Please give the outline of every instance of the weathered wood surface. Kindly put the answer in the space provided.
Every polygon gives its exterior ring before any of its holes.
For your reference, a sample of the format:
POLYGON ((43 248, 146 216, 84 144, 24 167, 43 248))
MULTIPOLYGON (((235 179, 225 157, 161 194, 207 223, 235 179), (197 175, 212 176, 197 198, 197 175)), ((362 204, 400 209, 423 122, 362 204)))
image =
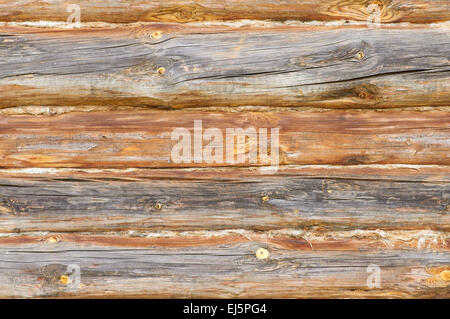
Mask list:
POLYGON ((220 106, 270 106, 348 108, 375 108, 448 106, 450 101, 449 74, 450 67, 449 60, 450 45, 448 27, 414 27, 370 28, 358 26, 338 27, 299 26, 238 28, 223 26, 198 26, 182 27, 178 25, 151 24, 142 26, 105 28, 87 28, 76 30, 0 26, 0 108, 20 106, 49 106, 94 105, 156 107, 170 108, 220 106), (153 34, 159 31, 163 32, 160 37, 153 34))
MULTIPOLYGON (((260 0, 76 1, 81 9, 81 26, 68 24, 67 1, 0 1, 0 297, 78 297, 317 298, 375 297, 380 298, 450 298, 450 73, 449 2, 425 0, 305 0, 260 0), (171 158, 172 130, 184 127, 193 133, 194 120, 202 120, 203 129, 218 128, 225 138, 227 128, 279 128, 280 156, 276 175, 257 163, 175 163, 171 158), (367 282, 373 268, 380 267, 380 287, 371 287, 367 282), (374 15, 369 7, 379 6, 381 27, 366 23, 374 15), (80 267, 80 285, 74 287, 68 265, 80 267), (260 247, 269 251, 265 259, 256 253, 260 247)), ((250 137, 243 148, 224 149, 224 155, 250 151, 250 137)))
MULTIPOLYGON (((79 0, 75 2, 81 7, 81 19, 85 22, 92 22, 101 21, 117 23, 122 23, 143 21, 162 22, 190 22, 223 20, 230 21, 242 19, 271 20, 283 21, 288 20, 313 21, 317 20, 328 21, 344 19, 360 21, 366 21, 373 12, 369 5, 376 5, 380 10, 380 22, 385 23, 398 22, 429 23, 450 20, 450 7, 448 1, 418 0, 323 0, 227 0, 166 0, 162 1, 120 0, 97 1, 79 0)), ((59 21, 65 21, 69 15, 66 8, 70 3, 65 1, 9 0, 2 0, 0 4, 0 21, 38 21, 42 20, 59 21)))
POLYGON ((53 239, 43 236, 29 236, 18 238, 0 238, 0 297, 135 297, 170 298, 209 297, 234 298, 238 297, 293 298, 317 296, 326 297, 385 297, 390 298, 421 297, 448 298, 448 278, 440 275, 450 268, 449 242, 437 242, 432 249, 419 250, 408 248, 401 250, 395 247, 396 242, 388 242, 382 251, 375 238, 338 240, 328 239, 306 241, 302 237, 231 232, 227 234, 204 236, 192 235, 157 238, 127 238, 123 236, 92 236, 64 235, 53 239), (62 280, 68 265, 77 265, 80 269, 80 285, 67 288, 67 281, 62 280), (369 265, 380 267, 380 288, 369 289, 367 282, 369 265), (270 252, 269 259, 261 260, 256 258, 255 251, 262 246, 270 252))
POLYGON ((391 165, 323 166, 282 167, 276 176, 253 169, 228 168, 216 169, 42 169, 36 168, 0 170, 0 192, 2 196, 0 242, 0 297, 114 297, 181 298, 239 297, 278 298, 323 297, 448 298, 448 282, 443 274, 450 266, 450 250, 448 201, 450 174, 448 166, 391 165), (73 287, 67 284, 68 264, 80 267, 80 286, 73 287), (380 266, 380 288, 370 288, 367 283, 370 272, 367 267, 380 266), (261 247, 267 249, 271 256, 265 260, 256 259, 255 251, 261 247), (318 222, 314 224, 311 209, 317 212, 318 222), (322 201, 324 210, 317 211, 322 201), (339 215, 348 217, 339 221, 339 215))
MULTIPOLYGON (((105 171, 101 174, 95 171, 8 171, 4 171, 0 177, 0 232, 4 233, 45 231, 64 232, 99 232, 133 230, 203 230, 242 229, 263 230, 287 228, 322 227, 333 229, 405 229, 424 230, 429 229, 450 231, 450 173, 448 167, 413 167, 392 168, 390 176, 380 178, 368 169, 340 168, 340 174, 346 172, 347 176, 329 174, 326 168, 313 170, 290 168, 282 169, 275 175, 266 175, 255 170, 230 169, 223 171, 212 170, 208 172, 183 170, 143 170, 127 172, 120 170, 105 171)), ((383 170, 378 169, 379 175, 383 174, 383 170)))
MULTIPOLYGON (((293 111, 275 112, 241 112, 237 113, 188 111, 136 110, 135 111, 83 112, 51 116, 17 115, 3 115, 0 119, 0 166, 4 168, 25 167, 89 167, 112 168, 143 167, 194 167, 235 165, 240 166, 262 165, 261 161, 255 164, 248 163, 226 164, 227 153, 236 155, 240 150, 227 148, 225 144, 226 128, 269 128, 279 128, 279 164, 333 164, 340 165, 363 164, 427 164, 450 165, 450 112, 444 111, 427 112, 407 111, 378 112, 374 111, 361 112, 357 111, 297 112, 293 111), (202 120, 203 129, 218 128, 223 136, 223 161, 218 163, 175 163, 171 157, 171 149, 178 141, 171 141, 171 132, 178 127, 189 129, 193 137, 194 120, 202 120)), ((255 146, 247 140, 244 152, 255 146)), ((203 146, 210 142, 204 138, 203 146)))

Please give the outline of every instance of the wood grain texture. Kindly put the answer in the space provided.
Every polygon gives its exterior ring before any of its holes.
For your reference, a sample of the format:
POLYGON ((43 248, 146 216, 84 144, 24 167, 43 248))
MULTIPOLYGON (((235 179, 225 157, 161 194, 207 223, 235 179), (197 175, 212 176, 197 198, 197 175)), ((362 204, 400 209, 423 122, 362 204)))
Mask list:
POLYGON ((69 25, 66 1, 0 0, 0 298, 78 298, 82 297, 219 298, 450 298, 450 257, 450 2, 439 0, 226 0, 140 0, 76 1, 81 9, 81 25, 69 25), (194 136, 194 121, 202 120, 203 130, 216 127, 226 139, 226 128, 279 128, 279 167, 274 175, 259 155, 257 163, 227 163, 227 155, 248 157, 257 142, 248 137, 242 147, 224 145, 223 161, 176 163, 170 153, 177 142, 170 138, 175 128, 185 128, 194 136), (371 288, 368 281, 373 270, 380 269, 380 286, 371 288), (381 25, 367 24, 373 19, 378 7, 381 25), (80 285, 73 285, 75 269, 80 268, 80 285))
MULTIPOLYGON (((163 231, 241 229, 264 230, 287 228, 298 228, 323 227, 333 229, 401 229, 450 231, 449 177, 449 167, 383 168, 393 174, 380 178, 368 169, 340 167, 340 174, 347 172, 347 176, 331 174, 324 168, 310 171, 306 169, 283 169, 276 175, 267 175, 251 170, 231 169, 223 171, 211 170, 208 177, 204 172, 177 170, 144 170, 124 172, 115 170, 102 172, 46 171, 5 171, 0 179, 0 233, 14 233, 42 231, 67 232, 99 232, 137 230, 142 231, 163 231)), ((377 168, 375 172, 383 174, 383 169, 377 168)))
MULTIPOLYGON (((431 112, 402 111, 382 112, 371 111, 283 112, 241 112, 237 113, 186 111, 145 110, 132 112, 122 111, 71 113, 47 117, 28 115, 5 115, 0 118, 0 164, 3 168, 36 167, 89 167, 96 168, 160 167, 245 166, 268 165, 261 161, 251 164, 247 158, 245 163, 226 164, 226 155, 243 153, 236 147, 230 148, 225 145, 226 128, 279 128, 279 165, 294 164, 330 164, 341 165, 364 164, 427 164, 446 165, 450 164, 449 128, 450 112, 441 111, 431 112), (203 129, 218 128, 223 136, 223 161, 216 163, 193 163, 175 163, 171 155, 172 149, 178 140, 172 141, 171 134, 175 128, 186 128, 193 134, 194 120, 202 120, 203 129)), ((247 141, 245 145, 245 155, 256 146, 247 141)), ((206 145, 210 142, 205 139, 202 145, 206 145)))
MULTIPOLYGON (((116 23, 122 23, 143 21, 162 22, 180 22, 178 23, 205 21, 230 21, 242 19, 269 20, 284 21, 289 20, 312 21, 329 21, 343 19, 361 21, 366 21, 371 12, 367 9, 371 5, 377 5, 380 10, 381 23, 402 22, 429 23, 449 20, 450 16, 449 12, 450 8, 447 1, 417 0, 335 0, 331 1, 321 0, 285 0, 281 1, 269 0, 229 0, 225 1, 217 0, 167 0, 163 1, 119 0, 98 1, 78 0, 76 3, 81 7, 81 19, 85 22, 93 22, 100 21, 116 23)), ((37 21, 41 20, 58 21, 65 21, 69 15, 67 11, 68 3, 63 1, 12 0, 1 0, 0 5, 0 21, 37 21)))
POLYGON ((423 28, 401 27, 371 29, 363 27, 319 27, 315 26, 266 28, 262 27, 192 26, 150 24, 142 26, 72 30, 16 27, 0 27, 0 108, 34 105, 38 106, 97 105, 175 108, 219 106, 244 106, 354 108, 386 108, 436 106, 448 106, 450 101, 449 76, 449 59, 450 45, 448 27, 423 28), (162 32, 161 38, 155 39, 151 35, 158 30, 162 32))
POLYGON ((308 242, 302 238, 253 236, 249 238, 238 234, 225 236, 193 237, 185 240, 181 238, 134 238, 90 236, 66 236, 53 243, 41 237, 32 237, 21 243, 10 238, 0 238, 0 297, 103 297, 200 298, 243 298, 360 297, 411 298, 448 297, 448 281, 439 281, 439 277, 430 275, 426 270, 449 267, 448 243, 444 244, 445 249, 440 251, 407 249, 401 250, 394 248, 381 250, 372 245, 374 240, 318 241, 308 242), (61 278, 70 264, 80 266, 80 286, 69 289, 61 278), (380 267, 380 288, 370 289, 366 283, 369 275, 367 267, 374 264, 380 267), (255 252, 260 246, 270 251, 270 257, 264 261, 255 258, 255 252), (184 241, 184 245, 177 244, 184 241))

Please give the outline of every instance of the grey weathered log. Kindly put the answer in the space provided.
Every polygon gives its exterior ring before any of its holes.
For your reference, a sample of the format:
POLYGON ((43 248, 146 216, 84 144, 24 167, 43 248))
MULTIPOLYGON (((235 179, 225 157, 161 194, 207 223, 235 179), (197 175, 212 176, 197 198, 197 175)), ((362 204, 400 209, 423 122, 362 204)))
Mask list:
POLYGON ((431 265, 448 265, 450 258, 448 251, 442 252, 403 250, 381 250, 367 248, 363 250, 312 250, 302 245, 285 248, 261 241, 219 242, 203 246, 188 246, 180 248, 174 247, 116 247, 112 244, 100 245, 86 243, 66 242, 51 243, 39 242, 19 245, 6 243, 0 239, 0 297, 137 297, 166 298, 170 297, 187 298, 197 297, 216 298, 250 297, 254 298, 287 297, 291 298, 306 297, 391 297, 448 298, 447 283, 436 276, 427 275, 426 269, 431 265), (60 278, 65 275, 75 282, 76 278, 66 270, 69 264, 80 269, 80 285, 73 286, 60 278), (368 285, 368 278, 373 271, 373 267, 380 267, 380 288, 368 285), (270 257, 264 261, 255 258, 255 252, 260 246, 270 251, 270 257))
POLYGON ((149 24, 144 26, 73 30, 0 27, 0 91, 2 95, 0 107, 35 105, 123 105, 167 107, 230 106, 254 105, 279 106, 295 106, 380 108, 412 106, 448 106, 450 99, 448 81, 450 68, 449 59, 450 45, 447 28, 422 28, 404 27, 371 29, 363 27, 311 27, 245 28, 192 26, 184 28, 174 25, 149 24), (162 31, 162 37, 154 36, 155 31, 162 31))
POLYGON ((383 26, 332 20, 345 19, 367 21, 369 14, 367 0, 286 0, 201 1, 177 0, 160 1, 110 0, 100 3, 81 0, 82 22, 176 22, 123 25, 89 23, 71 31, 66 24, 32 20, 65 21, 68 14, 62 1, 12 1, 0 3, 0 22, 0 38, 0 297, 302 298, 307 297, 450 298, 450 160, 449 156, 450 50, 447 3, 424 0, 377 1, 383 26), (178 126, 192 131, 193 120, 203 119, 205 127, 280 127, 280 168, 275 176, 257 167, 229 167, 223 163, 174 163, 171 158, 171 132, 178 126), (380 287, 370 286, 369 276, 380 269, 380 287), (43 117, 35 115, 88 110, 99 111, 43 117), (80 286, 72 286, 73 269, 80 268, 80 286), (372 110, 312 110, 308 107, 376 109, 372 110), (142 110, 148 107, 167 109, 198 107, 202 110, 142 110), (268 258, 261 260, 255 254, 260 247, 268 250, 268 258), (439 23, 426 25, 398 24, 394 22, 439 23), (409 110, 378 110, 404 107, 409 110))
POLYGON ((172 176, 148 176, 111 174, 70 174, 66 176, 32 174, 27 177, 1 177, 0 182, 0 232, 10 232, 50 231, 69 232, 136 230, 187 230, 250 229, 259 230, 321 226, 339 229, 377 229, 431 229, 448 231, 450 226, 450 185, 448 181, 448 171, 443 168, 441 180, 424 180, 419 177, 416 181, 400 176, 385 180, 363 174, 351 178, 326 176, 299 176, 280 173, 276 175, 253 175, 238 170, 235 175, 219 174, 207 178, 179 177, 175 170, 172 176))

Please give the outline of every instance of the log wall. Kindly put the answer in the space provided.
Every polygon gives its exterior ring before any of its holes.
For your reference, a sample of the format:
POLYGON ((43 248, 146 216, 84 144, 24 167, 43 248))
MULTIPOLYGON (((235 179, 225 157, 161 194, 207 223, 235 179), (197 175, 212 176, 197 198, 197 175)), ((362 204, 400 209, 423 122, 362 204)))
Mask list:
POLYGON ((136 1, 77 1, 81 15, 80 25, 68 24, 67 2, 0 1, 0 298, 56 298, 105 297, 187 298, 449 298, 450 250, 450 48, 449 27, 450 9, 448 1, 414 0, 316 0, 136 1), (224 148, 223 161, 177 162, 172 158, 174 129, 183 128, 195 136, 194 122, 201 120, 203 131, 214 127, 225 136, 226 128, 279 128, 279 155, 275 174, 262 161, 226 163, 225 156, 249 155, 252 144, 246 139, 244 148, 224 148), (368 23, 374 6, 379 9, 379 25, 368 23), (379 269, 379 283, 371 286, 372 271, 379 269))

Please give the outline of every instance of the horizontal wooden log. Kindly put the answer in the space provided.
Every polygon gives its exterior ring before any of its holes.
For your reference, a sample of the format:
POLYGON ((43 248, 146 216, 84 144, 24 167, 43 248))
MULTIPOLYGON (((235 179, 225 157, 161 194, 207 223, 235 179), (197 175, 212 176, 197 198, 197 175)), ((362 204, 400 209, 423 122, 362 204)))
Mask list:
MULTIPOLYGON (((271 165, 259 158, 255 164, 246 159, 245 163, 237 162, 237 155, 243 154, 248 157, 251 150, 258 149, 258 145, 247 139, 239 149, 236 139, 233 147, 226 147, 227 128, 246 128, 254 127, 257 133, 260 128, 268 128, 268 149, 271 150, 270 132, 272 128, 279 128, 279 164, 333 164, 337 165, 368 164, 426 164, 449 165, 450 112, 440 111, 430 112, 400 111, 378 112, 374 111, 360 112, 356 111, 298 112, 234 112, 166 111, 148 110, 131 112, 127 111, 71 113, 48 117, 41 117, 30 115, 5 115, 0 118, 0 166, 4 168, 35 167, 97 167, 104 168, 159 167, 246 166, 271 165), (222 135, 223 156, 213 163, 207 163, 205 159, 196 164, 193 157, 188 161, 178 163, 171 153, 178 140, 171 140, 172 132, 177 128, 186 128, 191 134, 191 143, 194 138, 194 120, 201 120, 203 131, 209 128, 218 128, 222 135), (234 156, 236 164, 231 164, 226 161, 228 155, 234 156)), ((205 138, 202 145, 206 147, 210 142, 205 138)), ((186 151, 193 156, 194 146, 186 151)))
POLYGON ((97 170, 80 172, 66 171, 61 172, 35 171, 3 171, 0 177, 0 232, 11 233, 42 231, 67 232, 87 232, 169 230, 205 230, 240 229, 267 230, 271 229, 323 227, 327 229, 382 229, 425 230, 430 229, 448 231, 450 226, 449 180, 449 167, 431 167, 391 168, 384 178, 377 177, 376 170, 341 167, 338 174, 347 174, 347 177, 327 172, 327 168, 313 170, 308 173, 306 169, 282 169, 276 176, 250 171, 216 171, 214 175, 207 176, 203 171, 165 170, 160 171, 144 170, 123 172, 119 170, 105 171, 101 174, 97 170))
MULTIPOLYGON (((127 181, 159 179, 198 180, 234 181, 233 180, 263 177, 273 177, 273 173, 254 167, 220 167, 176 168, 154 168, 150 169, 142 168, 111 169, 59 168, 36 168, 10 169, 0 169, 0 178, 41 179, 89 179, 93 177, 106 180, 110 179, 118 181, 127 181)), ((333 165, 292 165, 280 166, 276 176, 285 177, 324 178, 340 179, 371 180, 409 182, 426 182, 445 183, 450 182, 450 167, 434 165, 407 165, 399 164, 379 165, 375 164, 367 165, 360 164, 343 166, 333 165)))
POLYGON ((223 26, 184 26, 168 24, 148 24, 141 26, 106 28, 84 28, 80 30, 50 29, 0 26, 0 108, 23 106, 61 106, 101 105, 175 108, 225 106, 265 106, 347 108, 388 108, 399 107, 448 106, 450 101, 449 74, 449 58, 450 46, 447 27, 402 27, 382 28, 318 26, 249 27, 239 28, 223 26))
POLYGON ((58 240, 40 237, 0 238, 0 297, 110 297, 191 298, 285 298, 316 297, 327 298, 368 297, 403 298, 407 297, 426 298, 449 298, 448 277, 441 275, 450 269, 448 245, 442 251, 387 248, 383 250, 377 248, 376 241, 353 239, 344 241, 326 240, 309 242, 302 238, 275 236, 251 235, 236 234, 188 237, 142 238, 127 238, 112 236, 86 236, 67 235, 58 240), (379 288, 368 284, 375 270, 379 272, 379 288), (256 258, 255 252, 261 248, 265 248, 269 256, 265 259, 256 258))
MULTIPOLYGON (((335 0, 331 1, 321 0, 286 0, 282 1, 268 0, 229 0, 225 1, 215 0, 174 0, 156 1, 120 0, 97 1, 79 0, 75 2, 81 7, 81 18, 83 22, 101 21, 117 23, 145 21, 170 22, 186 22, 243 19, 276 20, 282 21, 289 20, 311 21, 318 20, 326 21, 344 19, 366 21, 374 9, 370 9, 370 5, 375 6, 379 9, 381 23, 400 22, 426 23, 450 20, 450 8, 447 1, 418 0, 379 0, 375 1, 361 0, 335 0)), ((35 20, 65 21, 71 13, 67 12, 68 3, 64 1, 41 1, 31 0, 21 1, 0 1, 0 21, 24 21, 35 20)))
POLYGON ((67 4, 60 1, 0 1, 0 297, 292 298, 321 297, 449 298, 450 250, 450 171, 449 6, 448 2, 424 0, 308 0, 152 1, 79 1, 82 25, 75 29, 67 23, 67 4), (203 130, 216 127, 225 139, 228 128, 279 128, 280 157, 275 175, 264 162, 226 163, 227 155, 249 155, 256 142, 246 138, 244 148, 224 146, 223 162, 175 162, 171 155, 175 142, 170 137, 175 128, 186 128, 194 137, 195 120, 202 120, 203 130), (367 24, 373 8, 379 6, 382 27, 367 24), (379 269, 380 287, 371 287, 368 280, 379 269))

